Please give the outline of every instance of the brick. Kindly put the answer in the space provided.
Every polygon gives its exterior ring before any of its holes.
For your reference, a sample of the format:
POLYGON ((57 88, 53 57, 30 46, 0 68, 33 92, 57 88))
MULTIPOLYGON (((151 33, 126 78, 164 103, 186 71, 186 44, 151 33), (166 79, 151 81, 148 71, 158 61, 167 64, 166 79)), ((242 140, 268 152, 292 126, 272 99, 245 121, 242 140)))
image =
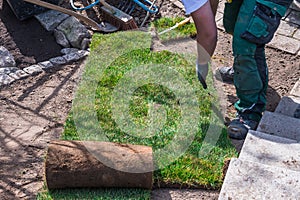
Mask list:
POLYGON ((294 38, 288 37, 282 35, 276 34, 272 40, 272 41, 267 45, 271 47, 280 49, 280 50, 288 52, 295 55, 298 51, 300 48, 300 41, 294 38))
POLYGON ((219 200, 227 200, 256 199, 274 199, 279 200, 294 199, 298 199, 300 194, 300 186, 299 182, 300 178, 300 173, 295 171, 277 167, 265 165, 253 162, 246 161, 239 159, 233 158, 235 159, 231 159, 227 173, 219 196, 219 200))
POLYGON ((32 65, 28 67, 23 69, 26 73, 34 75, 35 74, 37 74, 43 72, 42 68, 38 65, 36 64, 37 65, 32 65))
POLYGON ((267 133, 286 138, 293 139, 299 141, 300 141, 300 119, 295 118, 283 115, 276 113, 265 111, 261 120, 258 126, 257 131, 267 133))
POLYGON ((275 112, 292 117, 294 117, 294 114, 296 110, 300 104, 300 97, 289 96, 286 96, 282 97, 279 103, 276 108, 275 112))
POLYGON ((245 160, 272 166, 280 167, 300 172, 300 143, 296 143, 298 141, 285 138, 263 133, 255 131, 249 131, 239 156, 239 159, 245 160))

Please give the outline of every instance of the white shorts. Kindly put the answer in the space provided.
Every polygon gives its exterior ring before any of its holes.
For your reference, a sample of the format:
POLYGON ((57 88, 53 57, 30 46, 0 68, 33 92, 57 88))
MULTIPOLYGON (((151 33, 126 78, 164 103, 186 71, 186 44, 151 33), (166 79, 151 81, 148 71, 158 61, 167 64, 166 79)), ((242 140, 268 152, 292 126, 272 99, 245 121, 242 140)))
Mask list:
POLYGON ((183 3, 185 7, 186 13, 187 14, 189 14, 195 11, 204 5, 208 0, 182 0, 183 3))

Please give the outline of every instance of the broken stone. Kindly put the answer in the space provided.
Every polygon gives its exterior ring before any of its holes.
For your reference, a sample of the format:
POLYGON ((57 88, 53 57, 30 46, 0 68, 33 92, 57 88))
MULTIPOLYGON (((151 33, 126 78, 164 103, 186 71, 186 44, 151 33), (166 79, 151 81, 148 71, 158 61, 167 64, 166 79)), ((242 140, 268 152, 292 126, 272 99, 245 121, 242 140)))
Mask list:
POLYGON ((16 62, 15 62, 14 58, 4 46, 0 46, 0 68, 9 67, 14 67, 16 66, 16 62))
POLYGON ((79 22, 75 17, 71 16, 63 21, 57 28, 57 30, 59 30, 63 32, 70 43, 73 47, 75 47, 79 49, 81 48, 81 43, 84 38, 90 38, 91 36, 86 27, 79 22))
POLYGON ((66 48, 71 46, 70 45, 70 44, 68 40, 63 32, 56 29, 54 31, 54 35, 56 39, 56 42, 60 45, 66 48))
POLYGON ((49 10, 49 11, 42 13, 38 15, 35 15, 35 17, 47 31, 52 31, 64 20, 69 17, 69 15, 62 13, 58 11, 53 10, 49 10))

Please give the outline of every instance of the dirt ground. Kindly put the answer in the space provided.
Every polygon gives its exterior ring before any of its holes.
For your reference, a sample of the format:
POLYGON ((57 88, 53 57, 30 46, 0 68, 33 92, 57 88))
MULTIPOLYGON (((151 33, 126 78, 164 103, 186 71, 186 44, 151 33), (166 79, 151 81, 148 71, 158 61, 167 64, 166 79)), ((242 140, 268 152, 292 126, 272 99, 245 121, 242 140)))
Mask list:
MULTIPOLYGON (((80 61, 33 76, 15 82, 8 86, 0 88, 0 171, 0 199, 34 199, 38 191, 43 187, 44 163, 44 157, 49 141, 59 138, 67 115, 72 105, 72 99, 82 70, 84 66, 84 61, 80 61)), ((21 69, 30 65, 59 55, 61 47, 56 44, 53 35, 45 31, 34 18, 21 22, 13 14, 6 1, 0 0, 0 45, 5 46, 16 59, 17 65, 21 69)), ((268 101, 267 110, 273 111, 282 96, 287 95, 300 76, 299 57, 270 48, 266 48, 267 61, 269 68, 269 86, 267 95, 268 101)), ((186 190, 165 189, 153 191, 153 199, 218 199, 218 191, 186 190)), ((215 66, 232 65, 231 36, 219 31, 218 45, 213 59, 215 66)), ((236 100, 234 85, 227 83, 217 82, 217 86, 223 89, 226 107, 225 124, 234 114, 233 104, 236 100)), ((178 48, 185 49, 184 44, 178 44, 178 48)))

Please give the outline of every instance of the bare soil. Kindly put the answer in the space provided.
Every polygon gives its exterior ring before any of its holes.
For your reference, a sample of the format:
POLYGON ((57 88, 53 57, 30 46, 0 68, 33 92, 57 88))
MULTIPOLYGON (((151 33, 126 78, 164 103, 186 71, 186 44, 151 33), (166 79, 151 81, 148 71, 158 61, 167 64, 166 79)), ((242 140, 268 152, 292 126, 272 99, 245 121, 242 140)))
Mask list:
MULTIPOLYGON (((84 61, 80 61, 33 76, 15 82, 10 85, 0 88, 0 173, 0 199, 34 199, 38 191, 42 189, 44 182, 44 158, 49 141, 59 138, 63 130, 63 126, 68 113, 72 105, 72 99, 82 70, 84 66, 84 61)), ((6 47, 15 58, 17 62, 17 67, 22 68, 59 55, 61 47, 56 44, 53 35, 43 29, 37 21, 33 18, 20 22, 14 15, 5 0, 0 0, 0 45, 6 47)), ((267 111, 274 111, 281 97, 288 94, 300 76, 299 57, 274 49, 266 48, 267 61, 269 68, 269 86, 267 96, 268 100, 267 111)), ((153 199, 218 199, 218 191, 192 190, 164 189, 153 191, 153 199)), ((219 30, 218 45, 213 60, 215 69, 219 66, 232 65, 231 36, 219 30)), ((237 100, 233 84, 217 82, 217 87, 221 87, 224 92, 224 96, 226 108, 225 123, 234 115, 233 103, 237 100)), ((164 6, 166 1, 159 1, 162 7, 160 16, 170 14, 170 6, 164 6)), ((242 142, 233 141, 237 148, 241 148, 242 142)), ((173 15, 182 14, 182 11, 174 9, 173 15)), ((178 48, 185 48, 184 44, 178 42, 178 48)))

